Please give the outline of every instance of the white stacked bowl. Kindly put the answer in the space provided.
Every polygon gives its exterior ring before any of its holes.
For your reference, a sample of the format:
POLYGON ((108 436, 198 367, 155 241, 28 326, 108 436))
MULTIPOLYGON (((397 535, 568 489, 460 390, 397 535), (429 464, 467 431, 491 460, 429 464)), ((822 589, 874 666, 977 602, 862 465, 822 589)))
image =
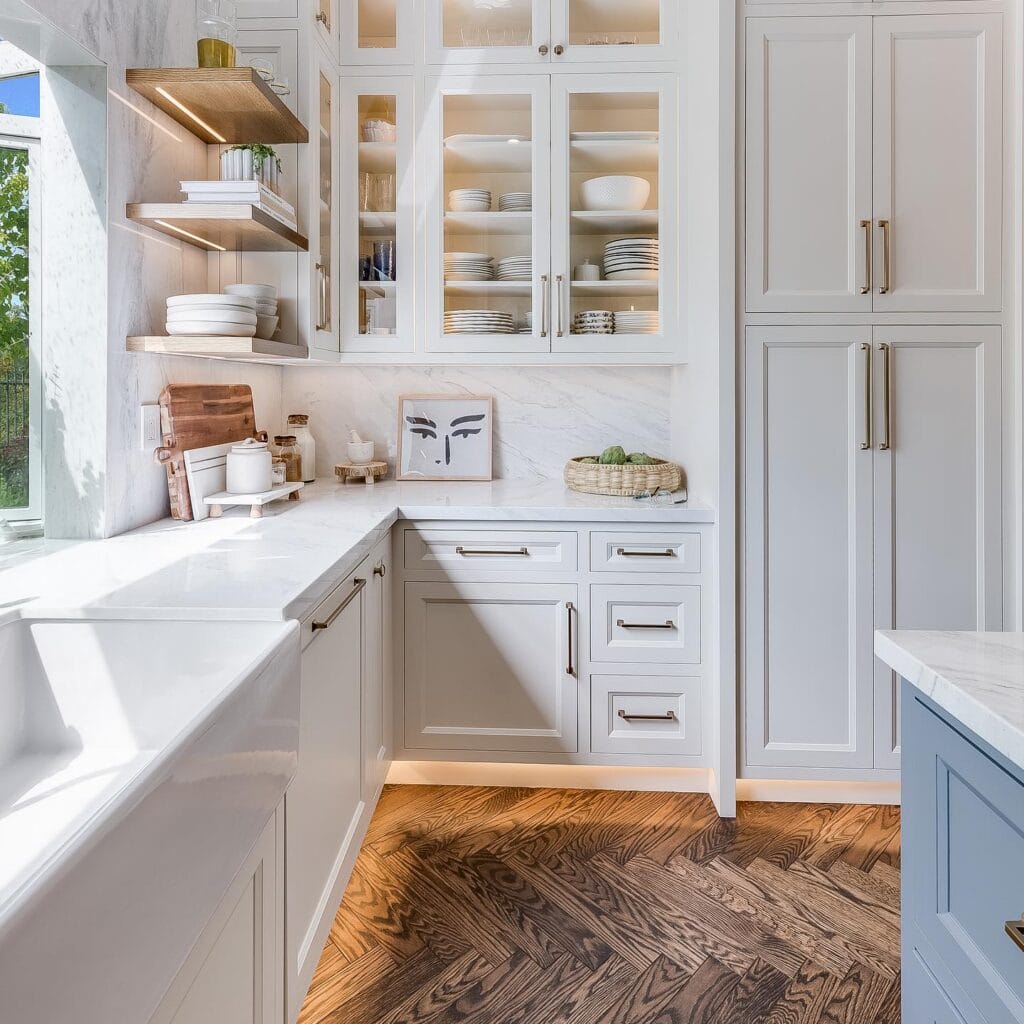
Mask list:
POLYGON ((490 212, 492 205, 492 194, 489 190, 464 188, 450 191, 448 195, 448 202, 449 210, 453 212, 490 212))
POLYGON ((252 337, 257 333, 258 318, 256 310, 256 300, 250 297, 202 293, 173 296, 167 299, 166 331, 170 336, 207 336, 252 337))
POLYGON ((580 199, 583 211, 639 211, 646 207, 651 191, 651 184, 647 179, 629 175, 612 175, 593 178, 583 181, 580 186, 580 199))
POLYGON ((257 327, 257 336, 267 340, 271 339, 279 324, 277 295, 277 290, 275 286, 267 284, 237 284, 225 286, 225 293, 236 296, 253 298, 256 303, 255 311, 259 319, 257 327))

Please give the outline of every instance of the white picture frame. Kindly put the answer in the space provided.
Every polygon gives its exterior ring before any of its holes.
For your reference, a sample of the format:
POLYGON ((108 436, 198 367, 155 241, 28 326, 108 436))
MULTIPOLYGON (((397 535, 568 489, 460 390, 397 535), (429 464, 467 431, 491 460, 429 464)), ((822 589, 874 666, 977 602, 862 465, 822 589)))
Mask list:
POLYGON ((398 461, 396 478, 401 481, 491 481, 493 477, 493 397, 457 394, 405 394, 398 397, 398 461))

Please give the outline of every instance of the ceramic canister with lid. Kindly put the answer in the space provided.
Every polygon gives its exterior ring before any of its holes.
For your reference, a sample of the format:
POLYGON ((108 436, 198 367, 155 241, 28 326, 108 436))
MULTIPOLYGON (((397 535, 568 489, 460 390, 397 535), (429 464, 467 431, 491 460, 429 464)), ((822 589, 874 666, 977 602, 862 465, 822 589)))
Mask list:
POLYGON ((309 418, 308 414, 292 414, 287 417, 287 422, 290 434, 295 437, 301 456, 304 482, 309 483, 314 481, 316 477, 316 460, 315 455, 316 445, 315 440, 308 426, 309 418))
POLYGON ((272 486, 272 456, 267 444, 254 438, 250 438, 232 447, 226 458, 226 487, 229 492, 235 494, 258 494, 270 490, 272 486))

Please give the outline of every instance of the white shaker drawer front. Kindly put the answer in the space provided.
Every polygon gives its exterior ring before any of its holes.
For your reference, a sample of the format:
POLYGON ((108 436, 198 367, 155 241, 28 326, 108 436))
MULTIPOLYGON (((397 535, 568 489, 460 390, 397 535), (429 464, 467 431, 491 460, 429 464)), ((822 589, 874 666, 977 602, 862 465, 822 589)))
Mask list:
POLYGON ((473 572, 499 570, 503 573, 514 572, 576 572, 578 535, 571 531, 559 532, 513 530, 501 531, 449 530, 406 530, 404 534, 405 568, 410 571, 460 571, 473 572))
POLYGON ((696 676, 592 675, 591 680, 591 748, 594 753, 653 755, 699 755, 701 751, 701 678, 696 676))
POLYGON ((701 661, 700 637, 701 633, 700 611, 701 591, 700 586, 652 586, 641 584, 596 585, 591 588, 591 657, 594 662, 627 662, 695 664, 701 661))
POLYGON ((629 533, 596 531, 591 534, 591 548, 590 563, 592 571, 631 571, 647 573, 699 573, 701 569, 701 535, 697 533, 629 533))

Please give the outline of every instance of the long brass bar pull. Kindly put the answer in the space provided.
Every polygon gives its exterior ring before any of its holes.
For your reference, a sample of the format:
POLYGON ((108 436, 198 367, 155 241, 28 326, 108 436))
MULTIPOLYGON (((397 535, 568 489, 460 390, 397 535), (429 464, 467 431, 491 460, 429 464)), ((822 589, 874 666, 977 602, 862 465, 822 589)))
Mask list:
POLYGON ((663 550, 653 550, 649 551, 643 550, 629 550, 621 547, 617 549, 617 555, 621 557, 652 557, 671 558, 676 557, 676 553, 675 549, 670 548, 663 550))
POLYGON ((576 676, 575 660, 574 629, 574 613, 575 609, 574 602, 566 602, 567 618, 567 661, 566 674, 570 676, 576 676))
POLYGON ((518 549, 508 549, 504 550, 490 549, 468 549, 461 546, 456 546, 456 554, 464 557, 481 556, 489 557, 506 556, 514 556, 525 557, 529 555, 529 549, 525 546, 518 549))
POLYGON ((888 294, 891 290, 892 267, 891 254, 891 222, 887 219, 879 219, 878 224, 882 232, 883 242, 883 280, 879 290, 879 294, 888 294))
POLYGON ((545 274, 541 276, 542 286, 541 315, 541 338, 547 338, 549 333, 548 326, 548 311, 550 299, 550 293, 549 276, 545 274))
POLYGON ((1024 952, 1024 914, 1021 919, 1014 921, 1007 921, 1005 924, 1005 929, 1010 938, 1014 941, 1019 948, 1024 952))
POLYGON ((872 287, 872 221, 868 219, 860 221, 860 226, 864 232, 864 251, 865 255, 864 274, 864 283, 860 290, 860 294, 865 295, 870 294, 872 287))
POLYGON ((367 579, 353 579, 353 589, 349 594, 325 621, 315 621, 311 624, 313 632, 328 629, 366 586, 367 579))
POLYGON ((889 450, 891 446, 892 433, 892 346, 887 343, 881 343, 878 348, 882 352, 883 364, 883 436, 878 446, 879 450, 889 450))
POLYGON ((861 450, 869 450, 872 446, 872 415, 873 411, 872 390, 872 346, 867 343, 862 343, 860 349, 865 355, 865 373, 864 394, 865 398, 864 415, 864 437, 859 446, 861 450))
POLYGON ((557 288, 557 337, 562 338, 564 334, 563 310, 564 306, 563 288, 564 280, 564 276, 560 274, 556 276, 557 288))
POLYGON ((630 714, 621 708, 617 713, 618 717, 628 722, 641 721, 647 722, 660 721, 666 721, 670 722, 676 720, 676 716, 674 712, 670 710, 663 715, 648 715, 630 714))
POLYGON ((627 622, 622 619, 618 619, 615 624, 619 628, 630 630, 636 629, 657 630, 674 630, 677 626, 672 620, 668 620, 664 623, 631 623, 627 622))

